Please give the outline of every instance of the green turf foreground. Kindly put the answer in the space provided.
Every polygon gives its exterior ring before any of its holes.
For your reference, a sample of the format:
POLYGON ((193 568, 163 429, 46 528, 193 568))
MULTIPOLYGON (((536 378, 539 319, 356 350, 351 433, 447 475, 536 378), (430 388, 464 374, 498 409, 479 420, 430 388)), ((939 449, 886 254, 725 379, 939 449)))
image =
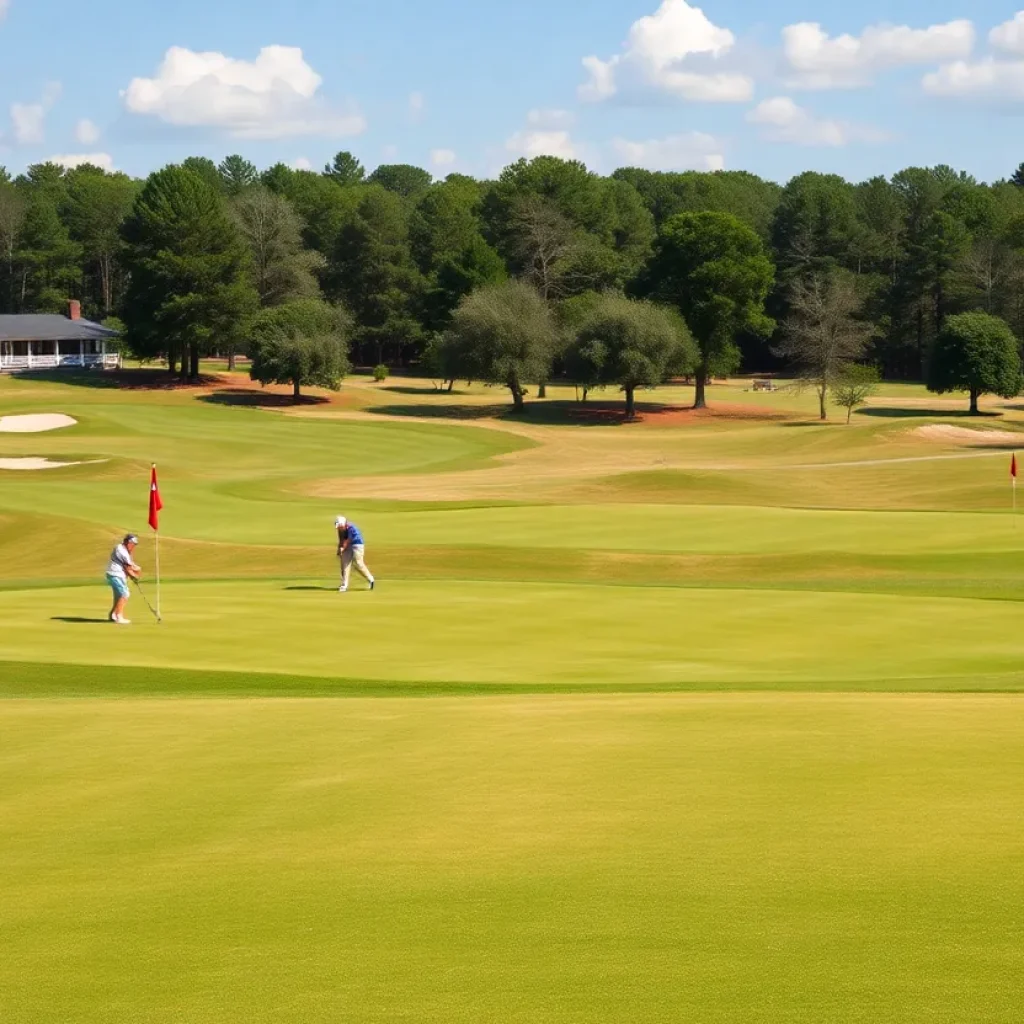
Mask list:
POLYGON ((263 1024, 350 1022, 738 1022, 1012 1022, 1020 1020, 1024 951, 1020 909, 1024 902, 1024 701, 1008 696, 724 694, 354 700, 0 701, 0 935, 0 999, 3 1023, 263 1024))

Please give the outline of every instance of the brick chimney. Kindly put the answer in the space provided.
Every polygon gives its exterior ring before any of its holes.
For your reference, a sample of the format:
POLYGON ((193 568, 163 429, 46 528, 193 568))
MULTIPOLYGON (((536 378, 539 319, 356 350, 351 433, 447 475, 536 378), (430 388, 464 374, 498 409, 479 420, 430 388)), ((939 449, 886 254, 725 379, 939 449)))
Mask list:
POLYGON ((79 300, 71 299, 68 303, 68 316, 70 320, 75 321, 81 319, 81 306, 79 300))

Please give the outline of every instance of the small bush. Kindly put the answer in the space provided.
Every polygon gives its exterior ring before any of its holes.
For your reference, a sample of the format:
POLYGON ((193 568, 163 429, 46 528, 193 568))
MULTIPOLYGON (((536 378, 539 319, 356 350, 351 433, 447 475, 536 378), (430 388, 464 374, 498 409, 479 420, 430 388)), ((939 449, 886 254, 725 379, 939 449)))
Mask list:
POLYGON ((373 378, 375 382, 380 383, 387 379, 389 374, 389 370, 387 366, 383 364, 378 364, 373 371, 373 378))

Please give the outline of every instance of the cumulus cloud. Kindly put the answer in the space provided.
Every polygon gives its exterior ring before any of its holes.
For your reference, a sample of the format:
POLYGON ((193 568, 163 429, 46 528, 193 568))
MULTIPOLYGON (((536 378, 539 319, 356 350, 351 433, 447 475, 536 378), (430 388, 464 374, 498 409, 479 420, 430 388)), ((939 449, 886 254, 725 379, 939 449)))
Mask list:
POLYGON ((97 126, 90 119, 83 119, 78 121, 75 130, 75 137, 77 141, 83 145, 88 146, 94 145, 100 139, 100 132, 97 126))
POLYGON ((307 157, 298 157, 291 164, 292 169, 299 171, 308 171, 312 170, 312 163, 307 157))
POLYGON ((514 158, 524 157, 528 159, 533 159, 540 156, 553 156, 568 160, 577 159, 577 149, 568 131, 534 130, 516 132, 505 142, 505 149, 514 158))
POLYGON ((269 45, 261 50, 254 61, 235 59, 216 52, 196 52, 176 46, 168 50, 154 77, 133 79, 122 95, 127 110, 137 115, 152 116, 174 126, 215 129, 233 138, 263 140, 309 135, 336 137, 358 134, 366 128, 364 119, 353 105, 341 111, 330 107, 319 95, 322 78, 306 63, 301 48, 269 45))
POLYGON ((762 101, 747 114, 747 121, 761 128, 763 137, 770 141, 783 142, 806 146, 818 146, 841 147, 857 142, 874 143, 885 141, 887 137, 884 133, 869 126, 859 125, 837 120, 816 118, 811 112, 795 103, 790 97, 779 96, 762 101))
POLYGON ((579 150, 572 138, 570 130, 574 120, 573 115, 567 111, 534 109, 528 112, 526 119, 527 126, 507 139, 504 148, 512 159, 524 158, 533 159, 539 156, 553 156, 568 160, 580 158, 579 150))
POLYGON ((747 75, 711 68, 707 61, 716 61, 728 53, 735 45, 734 33, 712 23, 700 8, 693 6, 685 0, 664 0, 657 11, 634 22, 621 53, 604 60, 596 56, 587 56, 582 62, 589 78, 578 90, 580 99, 589 102, 604 102, 619 93, 623 86, 651 89, 677 99, 702 102, 743 102, 753 96, 753 82, 747 75), (703 62, 695 62, 693 58, 704 58, 703 62))
POLYGON ((409 114, 413 121, 417 121, 421 119, 424 113, 426 106, 426 101, 423 93, 416 91, 410 94, 408 101, 409 114))
POLYGON ((618 138, 613 140, 612 147, 619 162, 625 166, 639 167, 654 171, 674 171, 693 170, 712 171, 724 169, 725 161, 720 141, 707 133, 691 132, 654 140, 634 141, 618 138))
POLYGON ((54 155, 47 158, 47 162, 53 163, 71 169, 85 165, 90 165, 99 167, 108 172, 114 171, 113 157, 109 154, 100 152, 96 153, 72 154, 66 155, 54 155))
POLYGON ((920 29, 888 25, 868 26, 860 36, 844 35, 830 37, 818 23, 807 22, 791 25, 783 29, 783 46, 786 62, 794 74, 791 84, 796 87, 814 89, 853 88, 869 84, 878 72, 903 66, 947 60, 970 55, 974 44, 974 27, 969 20, 957 20, 920 29))
POLYGON ((16 141, 24 145, 41 144, 45 138, 45 121, 47 115, 59 98, 62 90, 60 82, 51 82, 45 87, 42 98, 37 102, 28 104, 12 103, 10 107, 10 114, 16 141))
POLYGON ((1024 11, 1020 11, 1011 19, 992 29, 989 35, 990 45, 995 49, 1009 54, 1024 55, 1024 11))
POLYGON ((959 60, 950 62, 925 75, 922 81, 923 92, 936 97, 971 99, 994 104, 1016 104, 1024 100, 1024 11, 1020 11, 1011 19, 993 28, 988 37, 990 46, 1004 56, 998 57, 989 56, 976 61, 959 60))
POLYGON ((457 162, 457 155, 454 150, 443 148, 440 148, 431 150, 430 157, 430 163, 433 168, 440 170, 451 168, 457 162))
POLYGON ((1024 61, 1012 61, 998 60, 990 57, 977 62, 956 61, 924 76, 922 83, 925 93, 936 97, 973 99, 996 103, 1015 103, 1024 100, 1024 61))

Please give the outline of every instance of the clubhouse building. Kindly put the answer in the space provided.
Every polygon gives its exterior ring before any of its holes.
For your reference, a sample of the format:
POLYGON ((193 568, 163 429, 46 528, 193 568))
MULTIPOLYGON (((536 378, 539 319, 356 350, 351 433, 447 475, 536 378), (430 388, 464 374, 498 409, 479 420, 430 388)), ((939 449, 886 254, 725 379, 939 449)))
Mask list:
POLYGON ((119 368, 122 363, 119 352, 108 351, 108 343, 119 336, 117 332, 81 317, 80 302, 71 300, 66 316, 55 314, 34 314, 0 315, 0 372, 69 368, 119 368))

